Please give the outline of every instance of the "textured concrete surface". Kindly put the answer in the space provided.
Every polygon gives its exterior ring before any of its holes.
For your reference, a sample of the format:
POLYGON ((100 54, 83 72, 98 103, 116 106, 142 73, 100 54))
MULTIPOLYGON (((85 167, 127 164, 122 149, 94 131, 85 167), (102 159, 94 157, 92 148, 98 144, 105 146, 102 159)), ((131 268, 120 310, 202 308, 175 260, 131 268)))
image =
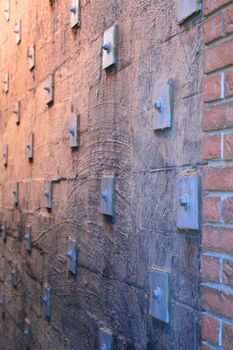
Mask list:
POLYGON ((179 27, 177 17, 177 1, 164 0, 98 1, 82 0, 81 27, 75 34, 70 29, 69 2, 55 0, 52 7, 48 1, 11 1, 11 17, 8 23, 0 18, 0 72, 1 80, 6 71, 10 73, 9 94, 0 94, 0 144, 9 144, 9 156, 7 169, 1 164, 0 182, 1 198, 1 218, 7 223, 7 242, 0 245, 0 291, 6 294, 6 318, 0 321, 0 350, 23 349, 23 331, 25 318, 30 319, 32 326, 32 349, 65 349, 88 350, 98 349, 98 333, 101 325, 111 329, 114 335, 114 350, 197 350, 199 346, 199 235, 192 232, 177 232, 176 227, 176 181, 178 176, 190 173, 199 173, 201 168, 201 101, 200 97, 201 75, 201 14, 179 27), (148 317, 149 271, 154 268, 170 271, 172 284, 171 322, 167 325, 148 317), (174 79, 174 117, 172 131, 154 132, 152 128, 153 109, 152 94, 155 82, 170 78, 174 79), (100 182, 103 174, 116 175, 116 216, 114 226, 98 212, 100 196, 100 182), (107 73, 101 69, 102 59, 101 47, 104 30, 114 23, 118 25, 119 33, 118 65, 107 73), (67 238, 70 236, 78 241, 78 275, 75 280, 67 277, 67 238), (81 120, 81 149, 72 152, 69 145, 69 118, 72 113, 79 113, 81 120), (43 317, 41 302, 43 282, 49 283, 52 291, 52 311, 50 323, 43 317), (47 78, 53 72, 55 80, 55 97, 53 106, 47 109, 44 88, 47 78), (45 180, 54 180, 53 208, 51 214, 46 210, 44 196, 45 180), (33 245, 31 256, 27 252, 22 238, 26 224, 31 224, 33 245), (34 41, 36 46, 36 67, 31 73, 28 68, 27 49, 34 41), (34 162, 28 163, 25 146, 32 131, 35 136, 34 162), (19 17, 22 22, 22 39, 20 45, 15 45, 14 24, 19 17), (21 123, 17 127, 11 107, 18 99, 21 103, 21 123), (18 287, 14 289, 11 283, 11 262, 18 265, 18 287), (19 204, 17 208, 13 206, 12 185, 19 181, 19 204))

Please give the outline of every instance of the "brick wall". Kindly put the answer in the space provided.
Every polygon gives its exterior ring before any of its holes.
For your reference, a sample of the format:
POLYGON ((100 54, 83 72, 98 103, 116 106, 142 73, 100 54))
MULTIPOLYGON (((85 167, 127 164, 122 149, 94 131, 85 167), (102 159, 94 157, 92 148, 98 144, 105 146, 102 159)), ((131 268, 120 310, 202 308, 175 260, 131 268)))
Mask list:
MULTIPOLYGON (((48 0, 10 0, 10 21, 5 21, 2 15, 5 1, 0 1, 0 81, 9 72, 9 92, 0 91, 0 153, 6 143, 9 147, 8 164, 4 166, 1 152, 0 185, 0 220, 6 224, 7 238, 0 241, 0 294, 5 293, 5 318, 0 318, 0 350, 23 350, 25 343, 24 334, 25 318, 31 322, 31 348, 49 350, 99 350, 99 329, 104 326, 112 331, 114 340, 114 350, 198 350, 200 343, 200 231, 179 231, 176 226, 177 194, 177 179, 182 176, 202 174, 202 128, 201 124, 202 104, 201 88, 202 80, 202 13, 196 14, 180 25, 178 21, 178 0, 81 0, 81 27, 74 33, 70 27, 70 0, 53 0, 51 7, 48 0), (155 269, 169 272, 171 279, 170 323, 166 324, 149 316, 149 272, 155 269), (172 129, 165 131, 153 131, 154 106, 152 97, 155 84, 168 78, 174 81, 172 129), (101 179, 103 175, 114 175, 116 179, 116 206, 115 224, 110 223, 99 211, 101 179), (119 31, 118 66, 107 72, 102 69, 103 32, 113 24, 117 24, 119 31), (71 279, 67 272, 67 240, 70 236, 78 245, 78 275, 71 279), (81 131, 80 148, 72 151, 69 142, 69 121, 72 114, 79 114, 81 131), (42 291, 45 282, 50 286, 52 295, 50 321, 43 314, 42 291), (49 74, 54 74, 55 92, 53 106, 47 107, 45 88, 49 74), (44 197, 45 183, 53 180, 53 209, 48 211, 44 197), (27 49, 34 43, 36 48, 36 66, 31 72, 28 66, 27 49), (34 159, 30 162, 27 157, 26 146, 32 132, 34 135, 34 159), (24 237, 26 225, 31 225, 32 252, 27 251, 24 237), (22 26, 22 37, 19 46, 15 41, 15 22, 20 19, 22 26), (13 104, 20 100, 21 116, 20 124, 16 124, 13 104), (16 181, 19 185, 19 203, 15 206, 12 191, 16 181), (17 265, 17 286, 12 285, 12 265, 17 265)), ((223 125, 231 122, 230 107, 227 113, 219 109, 223 125)), ((208 211, 209 215, 218 215, 218 197, 214 205, 215 211, 208 211)), ((222 246, 229 251, 228 234, 222 246)), ((219 152, 209 147, 207 152, 219 152)), ((219 230, 209 234, 221 235, 219 230)), ((219 79, 215 83, 218 94, 219 79)))
POLYGON ((233 349, 233 161, 233 104, 232 100, 233 92, 233 2, 220 0, 216 1, 211 1, 204 0, 204 14, 205 18, 203 26, 205 47, 203 60, 204 70, 203 99, 204 103, 203 122, 203 129, 205 133, 203 144, 203 156, 208 162, 204 169, 203 178, 203 223, 202 246, 203 250, 202 261, 202 292, 201 301, 203 309, 202 324, 202 349, 220 349, 229 350, 233 349))

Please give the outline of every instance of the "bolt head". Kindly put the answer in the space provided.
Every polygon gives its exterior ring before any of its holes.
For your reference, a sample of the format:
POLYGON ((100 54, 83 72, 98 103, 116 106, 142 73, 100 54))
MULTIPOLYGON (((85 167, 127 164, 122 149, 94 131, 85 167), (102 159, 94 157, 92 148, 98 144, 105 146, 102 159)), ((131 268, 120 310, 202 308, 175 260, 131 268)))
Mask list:
POLYGON ((70 129, 69 127, 69 130, 70 134, 74 136, 75 132, 75 129, 71 127, 70 129))
POLYGON ((162 107, 162 103, 161 100, 157 100, 155 104, 155 108, 159 111, 161 111, 162 107))
POLYGON ((76 8, 77 7, 73 6, 70 8, 70 12, 74 14, 76 14, 76 8))
POLYGON ((158 301, 159 301, 161 296, 161 291, 159 287, 158 287, 154 289, 153 292, 153 298, 158 301))
POLYGON ((106 201, 107 201, 108 197, 108 192, 107 191, 103 191, 101 194, 103 200, 106 201))
POLYGON ((104 43, 106 44, 102 45, 102 49, 106 51, 108 54, 111 50, 111 44, 109 43, 104 43))
POLYGON ((67 256, 69 256, 67 257, 71 259, 74 258, 75 253, 72 251, 68 251, 67 256))
POLYGON ((179 200, 180 204, 180 206, 185 207, 183 208, 187 209, 189 204, 189 199, 188 195, 183 195, 185 196, 181 196, 179 200))

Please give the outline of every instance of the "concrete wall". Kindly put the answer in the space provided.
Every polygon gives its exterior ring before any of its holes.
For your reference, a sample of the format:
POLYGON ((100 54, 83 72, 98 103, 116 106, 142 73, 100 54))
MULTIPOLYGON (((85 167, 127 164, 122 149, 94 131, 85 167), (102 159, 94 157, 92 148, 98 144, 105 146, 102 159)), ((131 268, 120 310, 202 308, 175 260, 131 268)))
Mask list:
MULTIPOLYGON (((0 77, 9 72, 9 92, 0 94, 0 116, 1 150, 4 144, 9 144, 9 156, 7 168, 1 163, 1 219, 6 221, 7 241, 0 244, 0 290, 6 297, 6 317, 0 321, 0 350, 23 349, 24 320, 28 317, 32 326, 32 349, 68 349, 89 350, 98 349, 99 328, 103 326, 111 329, 114 335, 114 349, 125 350, 195 350, 199 348, 200 235, 193 232, 179 232, 176 228, 176 184, 178 176, 200 173, 202 165, 201 141, 202 137, 201 118, 202 106, 200 89, 202 77, 201 56, 202 47, 201 14, 179 27, 176 0, 82 1, 81 27, 75 34, 70 28, 69 1, 55 1, 51 7, 48 0, 34 1, 11 1, 11 17, 9 23, 0 18, 0 77), (167 325, 148 316, 149 271, 154 268, 169 271, 171 275, 171 322, 167 325), (152 127, 153 108, 152 95, 155 82, 170 78, 174 78, 174 119, 171 131, 153 132, 152 127), (98 211, 100 199, 100 182, 103 174, 116 175, 116 211, 115 224, 110 223, 98 211), (102 52, 103 31, 113 24, 117 24, 119 31, 118 66, 106 73, 102 69, 102 52), (67 239, 70 236, 78 241, 78 274, 76 279, 69 278, 67 272, 67 239), (69 118, 72 113, 79 113, 81 120, 81 148, 72 152, 69 143, 69 118), (50 323, 45 319, 42 312, 42 285, 49 282, 52 293, 52 310, 50 323), (50 73, 54 73, 55 89, 54 105, 47 108, 44 87, 50 73), (46 180, 52 180, 54 185, 53 206, 51 213, 45 207, 44 189, 46 180), (28 68, 27 49, 34 42, 36 46, 36 67, 31 73, 28 68), (26 154, 26 145, 31 132, 35 135, 34 161, 29 163, 26 154), (25 227, 29 223, 32 228, 32 252, 28 255, 23 238, 25 227), (15 44, 14 24, 19 18, 22 22, 22 39, 19 45, 15 44), (17 126, 11 105, 19 100, 21 104, 21 123, 17 126), (11 263, 17 264, 18 272, 17 289, 11 285, 11 263), (19 205, 14 207, 12 189, 15 181, 19 182, 19 205)), ((1 0, 1 12, 4 4, 1 0)))

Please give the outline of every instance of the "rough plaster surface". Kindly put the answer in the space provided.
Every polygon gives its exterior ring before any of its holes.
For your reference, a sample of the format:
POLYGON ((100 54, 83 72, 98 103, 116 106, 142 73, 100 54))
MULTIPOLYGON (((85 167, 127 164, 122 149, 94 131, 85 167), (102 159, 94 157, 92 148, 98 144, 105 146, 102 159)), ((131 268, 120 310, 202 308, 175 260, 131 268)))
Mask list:
MULTIPOLYGON (((7 242, 0 245, 0 291, 6 294, 6 318, 0 321, 0 350, 23 349, 24 318, 30 319, 32 326, 32 349, 61 349, 91 350, 98 349, 98 328, 104 326, 113 330, 115 350, 197 350, 199 346, 199 235, 176 231, 176 178, 189 172, 199 173, 201 168, 201 106, 200 101, 201 15, 179 27, 177 19, 177 1, 165 0, 98 1, 82 0, 81 28, 74 34, 70 28, 69 1, 56 0, 51 8, 47 0, 11 1, 11 17, 8 23, 0 18, 0 77, 8 70, 10 75, 9 94, 0 94, 0 145, 9 144, 9 157, 7 169, 1 164, 0 182, 1 198, 1 219, 7 223, 7 242), (167 325, 148 317, 149 269, 160 268, 171 272, 172 289, 171 322, 167 325), (152 100, 153 87, 157 81, 174 78, 174 117, 172 131, 154 132, 152 128, 153 109, 152 100), (98 212, 102 174, 116 175, 116 216, 114 226, 98 212), (104 30, 115 23, 119 27, 119 52, 117 68, 106 72, 101 69, 102 59, 101 47, 104 30), (66 257, 68 236, 78 241, 78 279, 68 279, 66 257), (73 152, 69 146, 69 115, 79 112, 81 119, 81 149, 73 152), (49 283, 52 290, 52 312, 50 323, 43 317, 41 302, 43 282, 49 283), (44 88, 49 73, 55 73, 55 98, 53 107, 47 109, 44 88), (53 210, 50 214, 45 207, 44 193, 45 180, 54 180, 53 210), (31 256, 27 252, 22 238, 26 224, 31 224, 33 245, 31 256), (28 163, 25 146, 32 131, 35 135, 34 163, 28 163), (27 49, 34 41, 36 46, 36 67, 31 73, 28 68, 27 49), (22 21, 22 40, 20 45, 15 45, 14 24, 19 17, 22 21), (21 123, 17 127, 11 107, 18 99, 21 103, 21 123), (11 262, 19 266, 17 290, 11 284, 11 262), (19 204, 17 208, 13 206, 12 185, 19 181, 19 204)), ((4 1, 0 1, 2 11, 4 1)))

